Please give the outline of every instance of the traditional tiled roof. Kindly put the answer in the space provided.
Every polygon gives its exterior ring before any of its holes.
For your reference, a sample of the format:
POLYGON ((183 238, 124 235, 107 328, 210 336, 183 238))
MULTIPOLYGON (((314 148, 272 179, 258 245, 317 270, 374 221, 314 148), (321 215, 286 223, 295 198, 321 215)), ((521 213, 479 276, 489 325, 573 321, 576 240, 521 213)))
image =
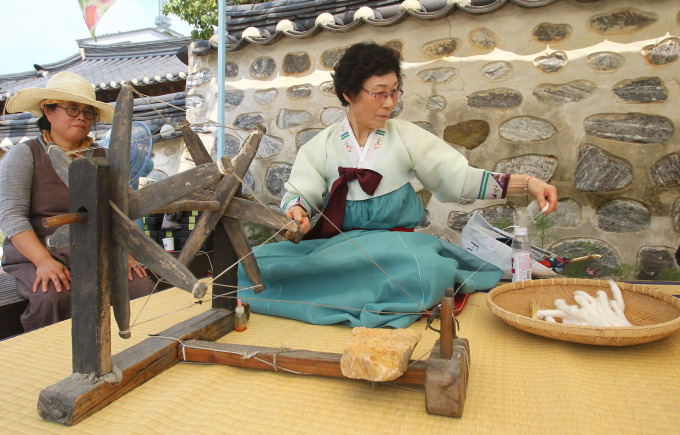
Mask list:
MULTIPOLYGON (((324 30, 341 33, 353 30, 364 24, 382 27, 393 25, 410 16, 418 19, 431 20, 441 18, 458 11, 474 14, 481 14, 494 11, 509 3, 530 8, 547 5, 558 0, 384 0, 362 1, 356 0, 278 0, 259 4, 234 5, 226 8, 226 51, 237 51, 250 44, 269 45, 283 37, 300 38, 308 38, 324 30)), ((217 36, 208 41, 195 41, 193 54, 202 55, 208 53, 217 47, 217 36)), ((594 0, 576 0, 583 2, 591 2, 594 0)))
POLYGON ((108 102, 114 101, 123 83, 130 83, 145 94, 159 95, 184 91, 188 66, 177 57, 178 51, 184 50, 191 41, 189 37, 149 42, 123 43, 107 45, 99 45, 79 40, 80 53, 56 63, 35 66, 36 71, 12 74, 0 75, 0 104, 5 101, 18 90, 29 87, 44 87, 50 76, 62 71, 70 71, 85 77, 94 87, 98 99, 108 102))
MULTIPOLYGON (((138 98, 134 100, 133 115, 133 120, 144 122, 150 129, 156 142, 159 138, 158 134, 164 124, 175 124, 185 119, 185 93, 181 92, 148 98, 138 98)), ((38 118, 28 112, 24 113, 0 115, 0 148, 7 150, 13 145, 37 136, 40 132, 37 124, 38 118)), ((103 122, 96 122, 92 131, 95 139, 99 139, 111 128, 111 124, 103 122)), ((177 133, 166 138, 177 137, 177 133)))

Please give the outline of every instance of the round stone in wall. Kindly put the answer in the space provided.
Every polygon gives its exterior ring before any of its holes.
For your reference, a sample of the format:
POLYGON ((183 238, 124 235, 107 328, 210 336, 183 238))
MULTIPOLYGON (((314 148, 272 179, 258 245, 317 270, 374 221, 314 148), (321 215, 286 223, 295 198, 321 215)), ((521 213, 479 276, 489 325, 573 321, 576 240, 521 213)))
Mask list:
POLYGON ((547 140, 556 133, 556 129, 546 120, 538 118, 526 116, 512 118, 505 122, 500 126, 499 131, 500 136, 505 140, 513 142, 533 142, 547 140))
POLYGON ((422 52, 424 56, 430 59, 437 59, 449 56, 451 56, 457 52, 461 45, 460 41, 456 39, 443 39, 439 40, 433 41, 427 43, 422 46, 422 52))
POLYGON ((533 95, 541 101, 557 105, 581 101, 591 96, 597 88, 595 83, 585 80, 578 80, 563 84, 542 84, 537 86, 533 91, 533 95))
POLYGON ((295 143, 296 141, 296 147, 299 148, 305 144, 323 130, 321 129, 315 128, 306 129, 302 130, 296 134, 295 143))
POLYGON ((473 30, 469 33, 468 37, 470 44, 477 48, 486 49, 492 49, 498 46, 497 40, 499 40, 493 32, 486 28, 478 28, 473 30))
POLYGON ((610 52, 599 52, 588 55, 587 60, 587 64, 592 68, 599 71, 613 71, 618 69, 622 67, 624 63, 624 58, 620 55, 616 53, 610 52))
POLYGON ((282 68, 285 75, 294 76, 303 74, 309 71, 311 67, 311 60, 307 52, 301 52, 299 53, 289 53, 284 56, 282 68))
POLYGON ((645 77, 632 80, 627 80, 619 82, 613 87, 612 91, 620 98, 626 102, 635 103, 653 103, 666 101, 668 97, 663 81, 657 77, 645 77))
POLYGON ((462 230, 470 219, 471 215, 470 213, 451 211, 447 218, 447 227, 456 231, 462 231, 462 230))
POLYGON ((261 139, 259 147, 255 157, 262 159, 271 157, 279 153, 283 149, 284 143, 282 138, 273 136, 268 134, 264 134, 261 139))
POLYGON ((626 142, 647 144, 648 143, 666 144, 674 134, 674 125, 671 120, 663 116, 640 113, 604 113, 589 116, 584 122, 586 134, 606 139, 626 142))
POLYGON ((424 217, 420 224, 417 225, 418 228, 426 228, 430 226, 431 224, 431 220, 429 211, 426 208, 424 211, 424 217))
POLYGON ((680 185, 680 154, 674 153, 663 157, 652 166, 651 171, 651 175, 654 182, 657 186, 666 187, 675 187, 680 185))
POLYGON ((267 171, 265 184, 268 192, 274 196, 279 198, 283 197, 286 190, 284 184, 288 181, 292 169, 292 165, 285 163, 273 163, 271 168, 267 171))
POLYGON ((311 115, 309 112, 296 110, 283 109, 278 113, 277 120, 277 126, 283 129, 301 125, 311 120, 311 115))
POLYGON ((244 99, 245 93, 246 92, 239 90, 235 91, 225 91, 225 107, 228 111, 228 109, 232 109, 240 105, 244 99))
POLYGON ((312 96, 312 86, 309 84, 304 84, 302 85, 297 85, 289 87, 286 92, 288 97, 292 99, 306 99, 312 96))
POLYGON ((259 90, 254 93, 254 97, 255 101, 259 104, 266 104, 271 102, 275 100, 278 96, 278 90, 275 88, 268 88, 270 89, 259 90))
POLYGON ((427 131, 431 133, 433 133, 433 128, 432 124, 426 121, 415 121, 414 124, 427 131))
POLYGON ((572 27, 567 24, 563 24, 541 23, 533 29, 532 36, 536 41, 544 43, 558 42, 568 38, 572 35, 573 31, 572 27))
POLYGON ((559 51, 544 56, 540 56, 534 59, 533 63, 536 68, 546 73, 554 73, 559 71, 567 65, 568 59, 566 53, 559 51))
MULTIPOLYGON (((241 146, 241 141, 235 137, 226 133, 224 136, 225 140, 225 149, 224 155, 234 158, 240 150, 241 146)), ((215 135, 215 141, 217 138, 215 135)))
POLYGON ((574 176, 574 182, 575 186, 579 191, 586 192, 600 192, 611 191, 621 189, 629 185, 632 181, 633 176, 632 171, 632 166, 628 161, 612 156, 595 146, 588 144, 584 144, 580 149, 575 171, 574 176))
POLYGON ((444 67, 442 68, 435 68, 427 69, 420 71, 417 75, 417 79, 423 83, 428 84, 444 84, 449 82, 456 78, 457 74, 457 70, 454 68, 450 68, 444 67))
POLYGON ((255 187, 255 180, 250 170, 248 170, 245 175, 243 179, 243 181, 245 185, 242 192, 251 195, 253 191, 254 193, 255 187))
POLYGON ((250 68, 250 73, 253 78, 263 80, 268 79, 272 77, 276 69, 276 63, 274 59, 265 55, 264 57, 260 57, 254 60, 250 68))
POLYGON ((390 48, 396 51, 400 56, 400 58, 402 58, 403 42, 399 40, 391 40, 384 43, 381 43, 380 45, 387 48, 390 48))
POLYGON ((199 86, 203 84, 208 83, 212 78, 212 73, 209 69, 205 68, 193 74, 190 74, 186 79, 186 91, 199 86))
POLYGON ((557 227, 575 227, 581 224, 582 220, 582 207, 578 201, 568 198, 559 198, 559 208, 547 217, 552 226, 557 227))
POLYGON ((468 97, 467 105, 471 107, 486 108, 509 108, 519 106, 522 102, 523 98, 520 92, 511 89, 503 88, 498 88, 496 89, 486 90, 474 93, 468 97))
POLYGON ((659 17, 655 14, 646 12, 633 8, 625 8, 609 13, 596 15, 588 20, 588 25, 590 29, 599 34, 606 35, 610 35, 633 34, 657 22, 659 17))
POLYGON ((637 278, 641 280, 668 280, 664 276, 664 274, 678 269, 674 255, 675 251, 671 248, 662 246, 643 246, 637 254, 637 263, 640 269, 637 278))
POLYGON ((437 110, 441 110, 445 108, 447 104, 447 101, 445 97, 439 95, 429 98, 426 104, 427 109, 433 111, 437 110))
POLYGON ((255 128, 256 123, 264 123, 264 119, 261 113, 246 113, 238 116, 235 120, 233 125, 238 128, 246 130, 251 130, 255 128))
POLYGON ((657 44, 644 47, 642 53, 647 62, 653 65, 663 65, 671 63, 677 60, 677 59, 680 54, 680 39, 673 37, 664 40, 657 44))
POLYGON ((508 226, 515 225, 517 218, 515 208, 508 205, 497 205, 493 206, 487 207, 478 210, 482 217, 492 225, 500 229, 503 229, 508 226))
POLYGON ((488 122, 481 120, 469 120, 453 125, 448 126, 445 128, 443 137, 445 141, 470 149, 474 149, 486 140, 490 130, 488 122))
POLYGON ((571 259, 591 254, 599 254, 603 258, 588 260, 583 260, 588 262, 587 265, 593 272, 592 278, 601 278, 613 276, 621 265, 617 254, 612 247, 602 240, 594 239, 572 239, 570 240, 557 242, 550 247, 550 251, 564 258, 571 259))
POLYGON ((597 208, 596 212, 598 220, 598 227, 603 231, 620 233, 640 231, 649 227, 651 220, 651 214, 648 208, 643 204, 637 201, 630 199, 615 199, 597 208))
POLYGON ((333 81, 325 81, 320 84, 319 89, 322 94, 327 96, 336 97, 336 95, 333 81))
POLYGON ((185 101, 185 105, 187 109, 194 109, 199 107, 204 104, 205 100, 202 96, 199 96, 196 95, 192 96, 186 97, 185 101))
POLYGON ((483 67, 481 73, 483 78, 490 81, 496 81, 501 80, 509 76, 512 72, 512 68, 511 64, 501 61, 490 63, 483 67))
POLYGON ((234 78, 238 77, 239 73, 239 68, 237 64, 233 62, 229 61, 228 60, 225 64, 225 77, 228 78, 234 78))
POLYGON ((675 230, 680 232, 680 199, 673 204, 672 215, 673 222, 673 226, 675 230))
POLYGON ((521 174, 532 175, 546 182, 550 180, 554 174, 558 166, 556 157, 551 156, 533 155, 524 155, 502 160, 497 163, 495 167, 494 172, 510 174, 521 174))
POLYGON ((338 61, 342 58, 348 47, 344 47, 342 48, 337 48, 326 50, 321 54, 320 61, 321 65, 325 68, 329 70, 333 70, 338 61))
POLYGON ((342 108, 335 107, 331 107, 322 111, 321 116, 321 120, 324 125, 328 126, 335 123, 341 122, 345 118, 346 114, 346 110, 342 108))

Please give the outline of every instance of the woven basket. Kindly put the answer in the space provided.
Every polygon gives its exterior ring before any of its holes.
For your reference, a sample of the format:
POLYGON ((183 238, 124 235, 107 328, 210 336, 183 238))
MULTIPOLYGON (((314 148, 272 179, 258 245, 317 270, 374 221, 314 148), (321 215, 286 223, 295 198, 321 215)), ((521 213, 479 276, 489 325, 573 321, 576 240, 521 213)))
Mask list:
POLYGON ((612 298, 609 284, 605 281, 567 278, 537 280, 505 284, 494 289, 488 294, 487 303, 491 311, 512 326, 534 334, 566 341, 597 345, 624 346, 654 341, 665 337, 680 329, 680 299, 647 286, 622 283, 617 283, 622 292, 625 305, 625 315, 634 326, 630 327, 600 327, 569 325, 549 322, 531 318, 531 301, 535 301, 544 309, 554 308, 554 300, 560 298, 565 299, 568 304, 575 304, 573 297, 576 290, 582 290, 595 297, 598 290, 603 290, 612 298))

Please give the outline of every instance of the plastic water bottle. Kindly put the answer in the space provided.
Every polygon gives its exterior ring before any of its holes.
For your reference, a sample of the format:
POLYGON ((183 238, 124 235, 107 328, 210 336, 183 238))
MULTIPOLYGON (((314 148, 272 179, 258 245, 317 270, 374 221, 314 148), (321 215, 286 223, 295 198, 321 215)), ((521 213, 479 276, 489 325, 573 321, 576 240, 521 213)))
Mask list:
POLYGON ((515 230, 515 235, 512 242, 512 281, 515 282, 531 280, 531 246, 526 227, 517 227, 515 230))

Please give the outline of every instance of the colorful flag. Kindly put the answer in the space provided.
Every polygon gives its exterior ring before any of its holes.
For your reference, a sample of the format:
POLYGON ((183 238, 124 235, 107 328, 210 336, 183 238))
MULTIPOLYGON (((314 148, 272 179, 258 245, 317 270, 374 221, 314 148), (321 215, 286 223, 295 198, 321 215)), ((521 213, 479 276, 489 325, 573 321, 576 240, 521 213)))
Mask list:
POLYGON ((105 12, 114 4, 116 0, 78 0, 80 6, 82 11, 85 22, 91 34, 92 37, 96 42, 95 29, 99 21, 105 12))

